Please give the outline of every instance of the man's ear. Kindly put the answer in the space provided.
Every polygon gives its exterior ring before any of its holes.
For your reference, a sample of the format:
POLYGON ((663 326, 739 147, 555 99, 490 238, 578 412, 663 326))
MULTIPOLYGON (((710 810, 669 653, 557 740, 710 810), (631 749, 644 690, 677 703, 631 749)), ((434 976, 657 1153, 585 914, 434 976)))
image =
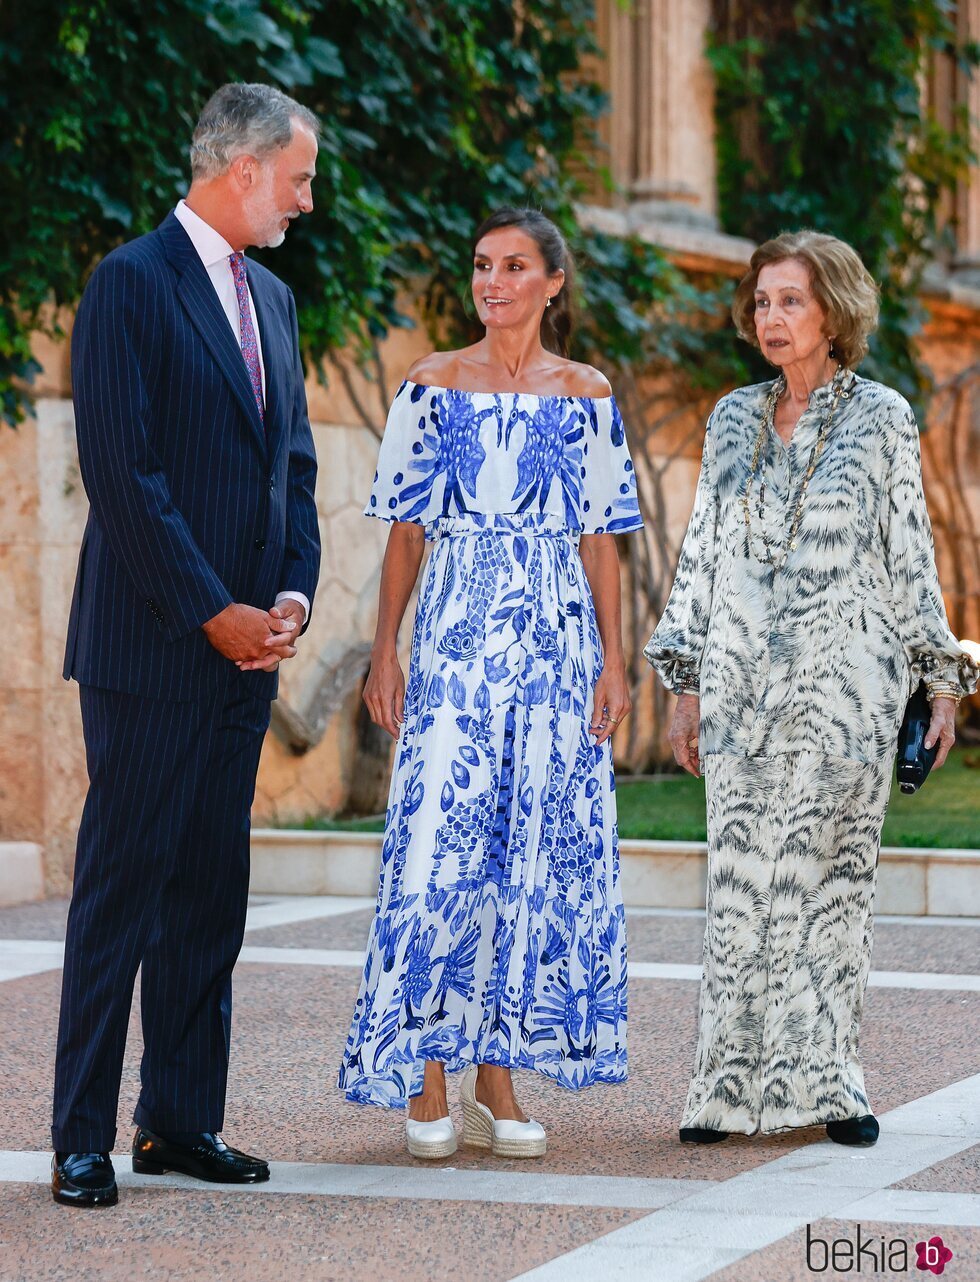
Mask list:
POLYGON ((250 189, 256 181, 258 163, 255 157, 247 154, 236 157, 229 167, 229 173, 240 188, 244 190, 250 189))

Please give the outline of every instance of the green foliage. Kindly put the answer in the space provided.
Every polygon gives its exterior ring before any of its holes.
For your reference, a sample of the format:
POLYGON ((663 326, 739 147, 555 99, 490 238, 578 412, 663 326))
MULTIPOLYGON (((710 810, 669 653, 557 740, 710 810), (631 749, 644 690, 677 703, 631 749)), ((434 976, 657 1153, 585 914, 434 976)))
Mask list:
POLYGON ((955 5, 945 0, 806 0, 778 5, 756 0, 734 6, 724 0, 716 4, 716 21, 710 56, 716 74, 720 202, 726 230, 761 241, 784 230, 812 227, 835 234, 853 245, 882 286, 882 321, 866 365, 868 374, 898 388, 915 402, 927 391, 927 377, 914 358, 913 341, 922 321, 917 296, 924 266, 937 250, 937 209, 970 160, 968 120, 959 112, 948 127, 922 113, 919 82, 933 50, 952 52, 965 70, 977 64, 976 47, 957 45, 955 5))
MULTIPOLYGON (((976 806, 977 773, 980 759, 976 751, 956 748, 943 768, 931 774, 924 788, 913 797, 903 796, 894 782, 882 839, 885 845, 923 847, 976 848, 980 843, 980 822, 976 806)), ((620 779, 616 785, 620 836, 631 839, 705 841, 706 833, 704 780, 681 774, 646 780, 620 779)), ((286 826, 317 830, 341 830, 381 833, 384 828, 384 815, 343 819, 318 815, 286 826)))
MULTIPOLYGON (((29 403, 31 331, 54 324, 54 306, 75 304, 94 265, 115 245, 154 227, 187 187, 187 143, 201 105, 217 85, 232 78, 273 82, 317 111, 323 123, 315 213, 294 226, 284 247, 265 258, 297 294, 305 356, 314 368, 342 348, 364 358, 391 327, 406 325, 417 300, 441 345, 475 336, 467 295, 471 232, 488 210, 502 203, 535 204, 557 219, 580 257, 578 354, 601 364, 684 368, 693 384, 714 389, 763 375, 765 367, 722 321, 732 285, 690 280, 651 245, 583 229, 575 216, 582 178, 594 168, 594 124, 606 104, 580 67, 594 49, 591 0, 142 0, 7 0, 0 13, 0 417, 14 423, 29 403)), ((737 30, 719 30, 711 52, 718 80, 721 206, 727 230, 760 238, 787 226, 816 225, 850 239, 885 285, 884 321, 867 370, 913 395, 924 385, 910 347, 919 322, 915 288, 935 236, 935 207, 969 154, 962 120, 951 131, 921 117, 916 82, 925 50, 954 40, 945 0, 813 0, 775 5, 754 1, 720 10, 745 14, 737 30)))
POLYGON ((653 247, 581 231, 575 218, 576 175, 588 171, 593 123, 605 105, 600 90, 578 72, 582 58, 593 51, 593 0, 455 0, 426 4, 387 0, 8 0, 0 12, 0 104, 5 125, 0 142, 0 412, 13 422, 27 403, 18 381, 32 378, 28 334, 52 314, 45 304, 75 304, 91 268, 116 244, 153 228, 187 188, 187 144, 200 107, 216 86, 231 79, 273 82, 318 112, 323 124, 314 213, 294 226, 284 246, 265 260, 296 292, 305 354, 314 365, 345 345, 363 353, 393 326, 410 324, 403 300, 423 298, 428 317, 445 342, 472 336, 465 300, 472 231, 490 209, 505 202, 541 206, 560 222, 583 257, 580 293, 586 304, 580 350, 608 363, 638 358, 651 348, 650 333, 664 331, 664 350, 698 347, 695 329, 675 306, 685 296, 697 315, 713 302, 692 290, 653 247))

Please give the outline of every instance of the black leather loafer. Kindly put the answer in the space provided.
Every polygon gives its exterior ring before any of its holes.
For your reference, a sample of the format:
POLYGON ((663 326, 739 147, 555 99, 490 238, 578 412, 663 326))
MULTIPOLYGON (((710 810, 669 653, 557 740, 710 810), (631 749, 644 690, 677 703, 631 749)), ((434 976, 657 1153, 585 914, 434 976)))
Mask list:
POLYGON ((254 1184, 267 1181, 271 1176, 268 1163, 227 1146, 216 1133, 201 1133, 192 1145, 178 1144, 139 1127, 134 1135, 132 1164, 134 1173, 154 1175, 176 1172, 210 1182, 236 1184, 254 1184))
POLYGON ((728 1133, 708 1128, 692 1127, 690 1128, 680 1128, 679 1136, 681 1143, 696 1144, 714 1144, 728 1139, 728 1133))
POLYGON ((833 1142, 843 1145, 861 1147, 869 1147, 875 1144, 879 1136, 879 1123, 873 1115, 865 1115, 858 1118, 830 1122, 826 1124, 827 1135, 833 1142))
POLYGON ((83 1207, 111 1206, 118 1202, 118 1193, 113 1166, 108 1153, 73 1153, 55 1153, 52 1162, 51 1192, 55 1201, 65 1205, 83 1207))

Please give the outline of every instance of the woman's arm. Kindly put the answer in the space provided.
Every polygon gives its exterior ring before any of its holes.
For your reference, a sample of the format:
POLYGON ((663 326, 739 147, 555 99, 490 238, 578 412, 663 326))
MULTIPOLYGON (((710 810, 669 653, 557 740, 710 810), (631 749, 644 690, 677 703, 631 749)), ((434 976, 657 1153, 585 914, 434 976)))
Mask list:
POLYGON ((933 711, 925 746, 940 745, 934 768, 943 764, 955 739, 955 703, 976 688, 977 665, 949 629, 935 562, 932 532, 923 489, 918 429, 912 412, 905 401, 897 397, 894 412, 894 435, 888 490, 883 510, 882 532, 886 564, 892 587, 896 616, 902 629, 904 645, 914 671, 920 672, 925 681, 933 711))
POLYGON ((589 732, 596 735, 596 747, 606 741, 631 708, 622 644, 620 564, 614 535, 603 533, 582 535, 580 541, 580 555, 593 598, 604 657, 603 668, 594 691, 593 723, 589 732))
POLYGON ((665 685, 677 698, 669 733, 669 738, 675 759, 682 768, 696 777, 700 776, 699 732, 700 718, 700 667, 710 619, 717 551, 718 498, 714 480, 712 414, 707 426, 695 502, 680 554, 674 581, 666 608, 644 652, 665 685))
POLYGON ((405 681, 397 655, 398 632, 417 577, 424 550, 424 530, 420 525, 410 522, 394 522, 390 529, 381 573, 378 620, 371 657, 371 666, 362 696, 372 720, 397 738, 403 716, 405 681))

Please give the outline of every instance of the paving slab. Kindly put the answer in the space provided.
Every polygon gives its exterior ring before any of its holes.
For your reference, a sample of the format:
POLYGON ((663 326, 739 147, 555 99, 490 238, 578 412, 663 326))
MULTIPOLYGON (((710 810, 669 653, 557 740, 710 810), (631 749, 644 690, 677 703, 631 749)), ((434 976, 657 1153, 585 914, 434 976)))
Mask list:
MULTIPOLYGON (((809 1282, 817 1275, 835 1278, 857 1277, 854 1259, 858 1248, 857 1227, 853 1221, 826 1219, 810 1224, 810 1264, 823 1267, 807 1267, 807 1229, 798 1230, 780 1241, 709 1275, 712 1282, 747 1282, 751 1279, 767 1282, 809 1282), (833 1272, 831 1259, 824 1265, 825 1253, 840 1241, 838 1260, 840 1264, 850 1257, 850 1270, 833 1272)), ((954 1253, 942 1276, 950 1282, 975 1282, 980 1276, 980 1230, 938 1224, 900 1225, 868 1221, 861 1223, 861 1236, 869 1251, 874 1247, 879 1262, 885 1254, 896 1267, 907 1257, 908 1269, 887 1266, 874 1272, 870 1254, 866 1253, 860 1277, 885 1278, 891 1282, 904 1278, 933 1278, 933 1273, 916 1269, 916 1243, 926 1241, 938 1234, 954 1253)))
POLYGON ((896 1183, 893 1188, 902 1189, 956 1193, 969 1192, 980 1193, 980 1143, 962 1153, 944 1160, 914 1175, 896 1183))
POLYGON ((321 1282, 373 1282, 380 1278, 424 1279, 428 1282, 502 1282, 581 1243, 626 1224, 643 1214, 642 1210, 495 1204, 490 1217, 479 1203, 317 1197, 216 1193, 199 1188, 190 1194, 174 1188, 129 1188, 117 1207, 86 1213, 55 1206, 47 1190, 33 1185, 0 1186, 0 1282, 104 1282, 108 1279, 145 1282, 321 1282))

